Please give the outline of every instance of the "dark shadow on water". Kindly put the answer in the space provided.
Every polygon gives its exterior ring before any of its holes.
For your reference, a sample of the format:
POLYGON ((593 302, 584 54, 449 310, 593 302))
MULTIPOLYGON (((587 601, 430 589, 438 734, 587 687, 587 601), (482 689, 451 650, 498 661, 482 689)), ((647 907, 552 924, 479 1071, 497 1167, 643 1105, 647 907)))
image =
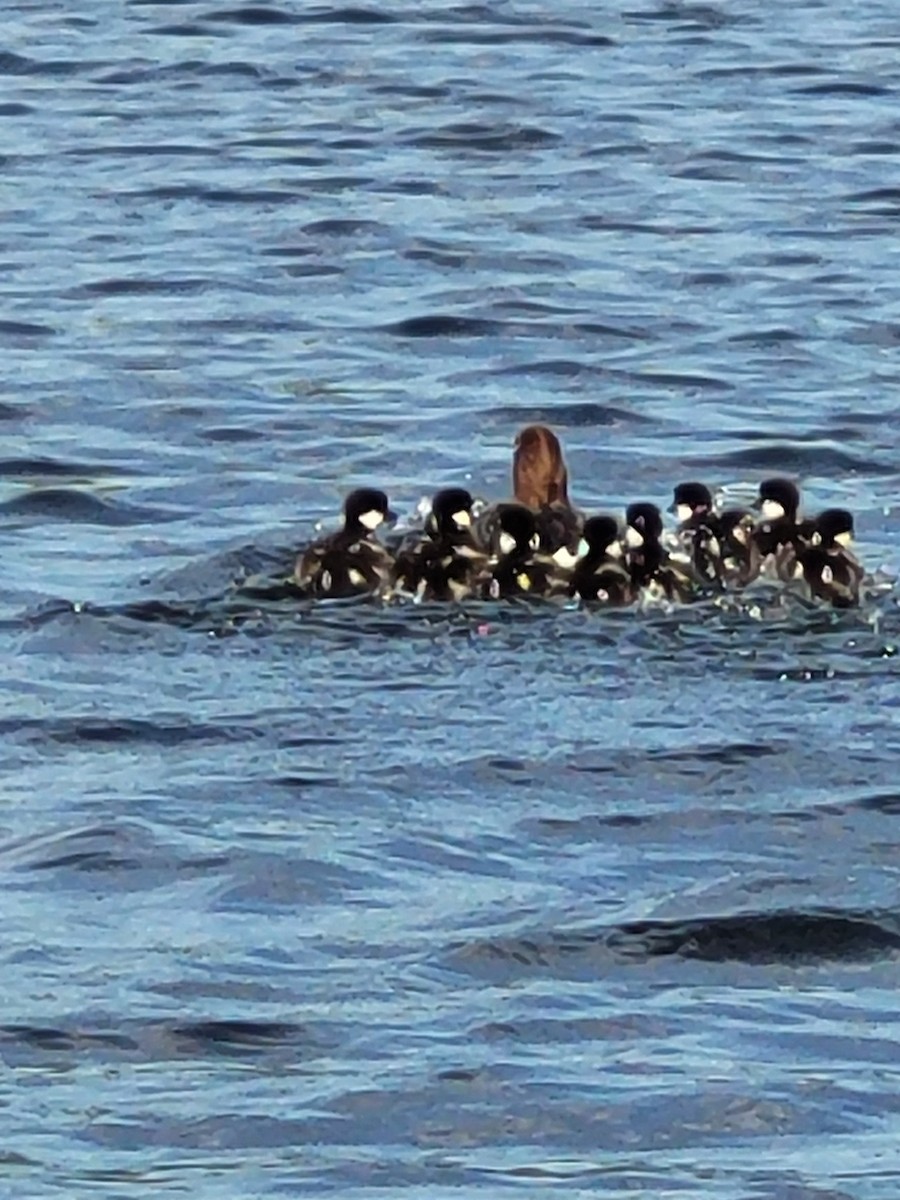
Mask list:
POLYGON ((896 958, 900 952, 900 920, 895 912, 821 910, 756 912, 680 920, 647 920, 585 930, 537 932, 531 935, 462 943, 451 948, 444 963, 454 970, 477 975, 525 975, 535 972, 563 976, 601 974, 615 963, 642 967, 662 958, 724 963, 730 961, 762 966, 778 963, 800 967, 839 961, 864 961, 896 958))

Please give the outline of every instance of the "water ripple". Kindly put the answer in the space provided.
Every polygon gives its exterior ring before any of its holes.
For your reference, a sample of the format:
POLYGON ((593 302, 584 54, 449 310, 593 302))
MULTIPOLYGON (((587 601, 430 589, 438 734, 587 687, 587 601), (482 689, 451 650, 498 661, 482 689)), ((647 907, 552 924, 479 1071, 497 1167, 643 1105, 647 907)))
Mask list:
POLYGON ((532 1187, 624 1195, 840 1196, 877 1200, 890 1193, 900 1120, 895 1079, 898 973, 897 681, 900 659, 897 385, 897 28, 889 5, 757 5, 655 0, 622 8, 457 2, 442 6, 264 0, 106 3, 5 6, 2 270, 0 724, 4 1113, 9 1149, 0 1161, 21 1194, 212 1192, 221 1197, 412 1192, 467 1200, 532 1187), (732 504, 749 503, 763 474, 790 473, 802 485, 804 509, 852 508, 869 581, 860 610, 836 614, 768 585, 688 606, 599 613, 548 604, 312 604, 288 582, 297 548, 337 522, 348 489, 383 486, 408 525, 436 488, 461 483, 488 500, 506 498, 516 429, 537 421, 559 429, 578 506, 619 513, 638 496, 667 507, 674 483, 700 475, 732 504), (53 1098, 53 1120, 36 1120, 38 1097, 53 1098))

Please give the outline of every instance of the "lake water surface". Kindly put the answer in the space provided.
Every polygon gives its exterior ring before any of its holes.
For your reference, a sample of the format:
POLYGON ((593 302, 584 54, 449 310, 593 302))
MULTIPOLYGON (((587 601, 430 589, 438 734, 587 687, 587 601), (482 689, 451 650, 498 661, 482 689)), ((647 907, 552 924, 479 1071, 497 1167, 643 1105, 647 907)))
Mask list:
POLYGON ((549 421, 567 447, 574 500, 588 510, 669 498, 678 479, 700 477, 744 500, 767 473, 797 477, 811 510, 837 503, 855 510, 865 565, 897 574, 900 419, 900 18, 893 2, 841 5, 836 0, 434 5, 21 0, 0 5, 0 546, 0 879, 2 910, 0 1193, 14 1197, 420 1196, 474 1200, 551 1195, 739 1200, 884 1200, 900 1186, 900 616, 891 590, 847 615, 783 605, 596 614, 505 606, 466 610, 249 602, 235 585, 250 575, 277 575, 355 484, 378 484, 405 515, 433 488, 461 481, 488 498, 507 494, 512 437, 523 422, 549 421))

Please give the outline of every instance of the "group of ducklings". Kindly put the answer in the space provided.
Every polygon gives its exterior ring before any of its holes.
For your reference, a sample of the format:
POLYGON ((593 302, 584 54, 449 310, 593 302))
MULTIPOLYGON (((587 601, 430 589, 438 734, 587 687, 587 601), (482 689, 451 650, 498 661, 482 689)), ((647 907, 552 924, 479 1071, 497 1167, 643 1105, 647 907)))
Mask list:
POLYGON ((666 533, 660 508, 648 501, 630 504, 623 527, 612 515, 585 516, 570 504, 568 477, 559 440, 546 425, 529 425, 516 436, 513 463, 514 500, 480 508, 466 488, 452 487, 436 492, 423 528, 384 544, 376 531, 396 520, 383 490, 359 488, 345 498, 343 528, 311 544, 297 559, 293 581, 307 596, 337 598, 365 595, 444 601, 522 597, 568 597, 607 606, 625 606, 645 597, 681 603, 765 578, 798 584, 808 596, 841 608, 858 605, 864 571, 850 547, 854 530, 852 514, 842 509, 827 509, 812 519, 801 519, 799 490, 788 478, 764 480, 751 510, 736 507, 717 512, 709 487, 696 481, 677 485, 670 510, 678 522, 675 532, 666 533))

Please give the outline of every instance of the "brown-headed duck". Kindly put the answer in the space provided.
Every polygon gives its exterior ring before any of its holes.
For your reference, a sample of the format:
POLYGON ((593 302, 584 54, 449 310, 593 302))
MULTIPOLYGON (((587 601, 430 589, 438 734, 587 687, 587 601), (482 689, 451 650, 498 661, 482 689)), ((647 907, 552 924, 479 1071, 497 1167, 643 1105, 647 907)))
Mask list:
MULTIPOLYGON (((571 506, 568 494, 568 474, 559 438, 549 427, 539 424, 523 427, 516 436, 512 464, 512 482, 514 500, 534 512, 541 548, 545 553, 558 554, 561 565, 569 567, 574 565, 582 521, 581 515, 571 506)), ((476 526, 476 539, 489 553, 496 554, 498 549, 500 505, 492 505, 479 516, 476 526)))

